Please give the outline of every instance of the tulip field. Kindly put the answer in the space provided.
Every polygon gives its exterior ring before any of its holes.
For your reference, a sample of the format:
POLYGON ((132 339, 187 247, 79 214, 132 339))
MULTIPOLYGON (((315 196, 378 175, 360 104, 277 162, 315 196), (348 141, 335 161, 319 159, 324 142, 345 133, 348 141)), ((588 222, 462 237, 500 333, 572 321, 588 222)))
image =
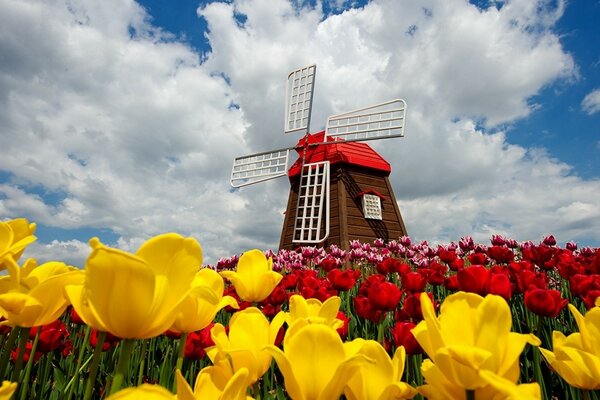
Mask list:
POLYGON ((551 235, 538 242, 520 242, 494 234, 485 245, 467 237, 444 245, 412 242, 409 237, 370 243, 350 242, 349 249, 306 247, 278 252, 255 250, 220 259, 213 265, 203 265, 202 248, 195 239, 170 232, 150 238, 134 254, 107 246, 96 238, 89 239, 90 252, 84 266, 69 266, 59 260, 41 264, 26 255, 27 246, 35 241, 35 224, 22 218, 0 222, 0 399, 206 399, 382 400, 393 399, 600 399, 600 250, 569 242, 561 247, 551 235))

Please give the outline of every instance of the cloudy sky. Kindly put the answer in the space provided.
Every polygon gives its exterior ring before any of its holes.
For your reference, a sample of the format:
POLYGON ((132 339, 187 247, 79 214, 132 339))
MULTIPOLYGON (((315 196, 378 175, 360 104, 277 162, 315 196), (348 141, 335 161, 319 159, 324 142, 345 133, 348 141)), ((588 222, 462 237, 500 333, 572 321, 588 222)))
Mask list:
POLYGON ((323 129, 327 116, 399 97, 408 102, 405 137, 372 144, 392 165, 391 181, 410 236, 417 240, 447 242, 468 234, 486 244, 491 234, 504 234, 519 240, 538 240, 553 233, 561 244, 572 239, 581 245, 600 246, 600 53, 600 1, 514 0, 510 1, 420 0, 327 1, 275 0, 194 1, 142 0, 55 0, 41 1, 5 0, 0 3, 0 219, 26 217, 38 224, 38 241, 27 254, 42 259, 62 259, 81 266, 88 253, 87 239, 97 235, 103 242, 132 251, 149 236, 170 231, 195 236, 203 246, 206 263, 252 248, 277 248, 288 191, 285 178, 233 191, 228 183, 233 157, 292 145, 298 138, 283 134, 284 83, 289 70, 316 62, 318 71, 311 131, 323 129))

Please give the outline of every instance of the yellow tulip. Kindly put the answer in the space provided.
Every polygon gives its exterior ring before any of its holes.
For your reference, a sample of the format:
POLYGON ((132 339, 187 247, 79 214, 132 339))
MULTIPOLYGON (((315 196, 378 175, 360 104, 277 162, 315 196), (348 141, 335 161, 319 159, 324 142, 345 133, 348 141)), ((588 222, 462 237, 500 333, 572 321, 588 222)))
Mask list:
POLYGON ((247 388, 251 383, 249 377, 249 372, 246 368, 242 368, 234 373, 227 362, 219 362, 217 365, 206 367, 201 370, 196 379, 195 387, 193 392, 179 370, 176 371, 177 379, 177 396, 178 400, 253 400, 252 397, 246 395, 247 388))
POLYGON ((367 340, 362 345, 358 352, 363 355, 374 361, 362 366, 356 374, 350 379, 344 392, 346 396, 349 400, 390 400, 409 399, 414 397, 418 393, 415 389, 409 385, 400 381, 404 371, 406 354, 404 347, 400 346, 395 352, 394 357, 391 359, 384 348, 378 342, 371 340, 367 340))
POLYGON ((160 385, 147 384, 143 384, 137 387, 134 387, 121 390, 107 398, 107 400, 173 400, 178 399, 178 397, 160 385))
POLYGON ((1 386, 0 389, 0 400, 10 400, 17 387, 17 383, 12 383, 8 381, 3 381, 1 386))
POLYGON ((492 397, 486 397, 492 400, 538 400, 542 399, 540 386, 538 383, 522 384, 517 384, 501 377, 500 377, 489 371, 484 370, 480 371, 480 376, 494 388, 498 392, 492 397))
MULTIPOLYGON (((480 378, 487 383, 487 385, 473 390, 474 399, 505 400, 519 400, 540 399, 541 394, 539 385, 537 383, 533 384, 525 384, 517 385, 512 381, 501 377, 490 371, 482 370, 479 373, 480 378)), ((427 384, 419 387, 418 391, 429 400, 467 400, 465 388, 447 379, 439 367, 426 358, 422 363, 421 370, 425 379, 427 384)))
POLYGON ((36 237, 33 235, 35 231, 36 225, 35 223, 29 223, 27 219, 20 218, 2 222, 0 222, 0 270, 3 270, 9 267, 4 260, 10 256, 14 261, 18 261, 25 249, 25 247, 35 241, 36 237))
POLYGON ((511 332, 512 319, 508 304, 501 296, 489 295, 484 298, 472 293, 460 292, 447 297, 441 307, 439 317, 436 317, 432 302, 426 294, 421 296, 421 303, 424 319, 411 332, 435 365, 431 366, 425 363, 427 371, 421 368, 429 386, 442 382, 440 374, 453 385, 460 387, 462 391, 484 388, 489 385, 479 374, 479 370, 488 370, 501 377, 515 383, 520 376, 519 357, 527 343, 539 346, 540 340, 532 334, 522 334, 511 332), (432 379, 426 379, 428 373, 432 379))
MULTIPOLYGON (((73 285, 66 288, 67 294, 77 312, 86 324, 101 331, 106 331, 120 338, 133 339, 144 339, 154 337, 162 333, 172 326, 177 316, 181 305, 192 289, 191 284, 202 261, 201 247, 195 239, 182 237, 174 232, 157 236, 147 241, 133 254, 105 246, 96 237, 90 240, 92 251, 86 262, 85 279, 83 285, 73 285)), ((200 292, 212 303, 218 302, 211 291, 200 288, 200 292)))
POLYGON ((221 272, 222 276, 230 280, 234 286, 239 297, 243 300, 251 302, 259 302, 263 300, 271 294, 275 287, 282 280, 282 275, 272 270, 272 258, 267 259, 265 255, 259 250, 254 249, 243 253, 238 262, 236 271, 225 271, 221 272))
POLYGON ((363 339, 357 339, 350 343, 343 343, 340 337, 334 329, 322 324, 311 324, 304 320, 300 320, 289 328, 285 338, 283 351, 272 345, 268 346, 267 350, 272 354, 284 378, 285 387, 292 400, 338 400, 346 384, 368 360, 362 355, 357 353, 356 348, 362 345, 363 339))
POLYGON ((83 271, 59 262, 50 262, 37 266, 35 259, 28 259, 21 269, 11 257, 5 260, 9 265, 10 275, 0 277, 0 312, 6 319, 5 324, 13 326, 30 327, 49 324, 59 318, 69 304, 64 292, 64 286, 83 282, 83 271))
POLYGON ((590 390, 600 389, 600 307, 595 307, 589 310, 584 318, 573 305, 569 304, 569 308, 575 319, 580 332, 571 334, 567 337, 559 331, 553 331, 553 351, 540 348, 543 356, 555 371, 570 385, 581 389, 590 390))
POLYGON ((286 315, 286 321, 289 326, 293 325, 298 319, 305 319, 311 323, 319 323, 327 325, 334 329, 338 329, 343 325, 343 321, 336 318, 341 304, 341 299, 337 296, 332 296, 323 302, 314 298, 306 299, 299 295, 292 295, 289 300, 289 311, 286 315))
POLYGON ((196 274, 191 286, 193 289, 183 302, 181 306, 176 320, 169 330, 179 332, 193 332, 204 328, 210 324, 215 317, 218 311, 227 306, 231 306, 237 309, 239 307, 237 302, 232 296, 223 296, 224 286, 223 280, 219 274, 213 270, 208 268, 203 268, 196 274), (209 297, 204 295, 208 290, 213 294, 209 297))
POLYGON ((278 313, 270 324, 260 310, 254 307, 250 307, 233 315, 229 323, 229 335, 225 331, 225 327, 220 324, 215 324, 211 331, 211 337, 216 345, 206 349, 208 357, 215 363, 225 357, 231 364, 232 370, 236 372, 243 368, 248 369, 251 383, 256 382, 269 368, 272 358, 270 353, 263 348, 274 344, 278 333, 283 324, 285 317, 283 313, 278 313))

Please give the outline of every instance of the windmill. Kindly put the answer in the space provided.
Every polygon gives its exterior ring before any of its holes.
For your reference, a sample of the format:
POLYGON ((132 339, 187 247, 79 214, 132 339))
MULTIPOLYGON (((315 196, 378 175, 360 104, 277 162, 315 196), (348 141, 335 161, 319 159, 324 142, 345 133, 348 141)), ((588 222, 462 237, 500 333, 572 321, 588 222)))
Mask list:
POLYGON ((389 164, 368 145, 360 142, 403 136, 406 107, 405 100, 398 99, 331 116, 327 120, 325 131, 310 135, 309 130, 317 65, 313 64, 290 72, 287 79, 284 133, 289 134, 302 134, 301 138, 295 146, 234 158, 230 184, 237 188, 284 176, 289 174, 291 189, 279 248, 290 248, 302 245, 329 244, 335 243, 345 249, 350 239, 366 240, 370 239, 396 237, 407 234, 387 176, 391 170, 389 164), (294 150, 298 152, 299 158, 288 171, 290 153, 294 150), (381 201, 388 201, 391 205, 382 210, 381 201))

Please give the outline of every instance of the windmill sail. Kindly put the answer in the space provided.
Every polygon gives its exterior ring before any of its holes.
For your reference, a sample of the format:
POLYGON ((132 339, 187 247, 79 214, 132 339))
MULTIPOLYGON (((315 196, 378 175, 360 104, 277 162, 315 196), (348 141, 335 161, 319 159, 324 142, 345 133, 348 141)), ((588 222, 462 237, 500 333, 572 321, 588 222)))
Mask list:
POLYGON ((348 141, 361 141, 385 138, 400 137, 404 136, 404 125, 406 109, 406 104, 404 100, 398 99, 341 114, 330 116, 327 121, 325 138, 332 137, 338 137, 348 141))
POLYGON ((286 88, 285 126, 284 133, 297 133, 303 131, 307 134, 310 124, 310 120, 314 87, 314 83, 316 72, 316 66, 315 64, 292 71, 288 76, 288 80, 286 88))
POLYGON ((293 242, 296 243, 310 243, 314 244, 319 243, 326 239, 329 235, 329 175, 330 165, 329 161, 323 161, 321 162, 304 164, 300 181, 297 203, 293 242))
POLYGON ((241 187, 264 181, 286 175, 290 149, 282 149, 269 152, 258 153, 246 156, 239 157, 234 159, 230 182, 233 187, 241 187))

